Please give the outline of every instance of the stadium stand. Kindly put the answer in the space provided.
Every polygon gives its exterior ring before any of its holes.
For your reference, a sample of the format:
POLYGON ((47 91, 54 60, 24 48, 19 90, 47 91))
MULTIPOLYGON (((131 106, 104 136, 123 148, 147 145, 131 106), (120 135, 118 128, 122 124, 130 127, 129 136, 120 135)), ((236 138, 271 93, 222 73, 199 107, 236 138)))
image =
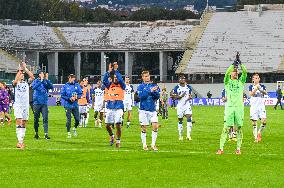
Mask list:
POLYGON ((228 66, 234 59, 237 51, 241 52, 241 59, 247 66, 249 72, 269 73, 274 72, 283 72, 284 36, 284 11, 272 10, 268 10, 261 13, 248 11, 230 12, 218 12, 214 13, 207 26, 190 60, 186 59, 187 65, 183 72, 183 73, 194 74, 224 74, 228 66))
POLYGON ((28 49, 57 50, 103 50, 107 49, 112 50, 149 50, 156 49, 179 50, 184 50, 184 46, 186 35, 192 30, 192 25, 182 25, 172 26, 152 27, 148 26, 144 27, 60 27, 38 26, 30 26, 6 25, 0 24, 0 47, 10 46, 13 48, 30 50, 28 49))
POLYGON ((0 71, 3 71, 9 73, 15 73, 17 70, 18 66, 20 62, 21 61, 14 56, 1 49, 0 50, 0 71))
POLYGON ((54 32, 53 32, 51 27, 41 26, 30 26, 8 25, 4 25, 0 24, 0 47, 4 47, 3 48, 8 46, 12 48, 19 49, 54 49, 63 48, 63 46, 58 38, 54 32))
POLYGON ((200 25, 198 25, 194 26, 192 30, 188 35, 185 45, 186 50, 180 63, 179 66, 176 71, 177 74, 185 72, 185 70, 187 67, 187 65, 193 54, 201 38, 203 33, 207 26, 211 18, 213 13, 211 12, 204 12, 201 18, 200 25))

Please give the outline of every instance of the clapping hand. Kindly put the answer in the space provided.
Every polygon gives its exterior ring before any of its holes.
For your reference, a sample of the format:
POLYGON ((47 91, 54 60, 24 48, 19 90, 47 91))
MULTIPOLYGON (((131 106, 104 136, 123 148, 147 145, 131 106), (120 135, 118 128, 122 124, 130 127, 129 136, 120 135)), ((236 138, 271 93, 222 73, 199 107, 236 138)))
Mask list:
POLYGON ((153 92, 157 90, 158 90, 159 87, 157 86, 155 86, 151 88, 151 92, 153 92))

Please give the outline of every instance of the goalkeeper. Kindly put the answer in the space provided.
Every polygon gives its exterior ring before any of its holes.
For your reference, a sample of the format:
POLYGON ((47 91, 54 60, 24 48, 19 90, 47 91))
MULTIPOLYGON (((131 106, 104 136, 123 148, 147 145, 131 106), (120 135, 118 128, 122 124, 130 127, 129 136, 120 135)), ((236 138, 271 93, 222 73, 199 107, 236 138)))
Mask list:
POLYGON ((241 154, 241 150, 240 150, 242 142, 243 134, 242 135, 242 130, 244 115, 243 93, 244 89, 244 84, 246 83, 247 73, 246 67, 242 64, 239 58, 239 53, 237 53, 235 62, 227 69, 224 79, 224 81, 227 97, 227 106, 225 114, 226 114, 226 122, 223 129, 220 140, 220 147, 216 154, 223 154, 223 151, 224 145, 226 141, 229 130, 229 129, 235 125, 236 126, 237 134, 237 147, 236 154, 241 154), (242 68, 242 73, 240 78, 238 78, 238 67, 242 68))

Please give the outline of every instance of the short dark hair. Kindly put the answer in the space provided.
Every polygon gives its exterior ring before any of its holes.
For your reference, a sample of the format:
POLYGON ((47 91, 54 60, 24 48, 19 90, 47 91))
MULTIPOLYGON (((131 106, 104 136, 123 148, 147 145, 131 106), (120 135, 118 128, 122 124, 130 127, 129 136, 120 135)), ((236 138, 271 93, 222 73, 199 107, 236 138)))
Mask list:
POLYGON ((147 70, 143 70, 145 71, 142 71, 141 76, 142 76, 146 74, 150 74, 151 73, 147 70))
POLYGON ((257 73, 254 73, 252 76, 252 78, 255 76, 261 76, 257 73))
POLYGON ((75 78, 77 77, 73 74, 69 74, 68 78, 75 78))

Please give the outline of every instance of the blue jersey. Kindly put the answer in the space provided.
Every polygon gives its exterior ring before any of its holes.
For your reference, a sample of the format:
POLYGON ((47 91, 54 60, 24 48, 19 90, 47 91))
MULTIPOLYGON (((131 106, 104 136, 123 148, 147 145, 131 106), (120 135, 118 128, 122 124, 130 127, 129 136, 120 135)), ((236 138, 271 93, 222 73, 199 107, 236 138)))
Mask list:
POLYGON ((78 102, 77 100, 73 101, 70 100, 71 97, 75 95, 77 95, 78 100, 82 95, 82 90, 80 85, 77 83, 72 83, 68 82, 62 87, 61 92, 61 97, 64 101, 64 107, 67 108, 73 108, 78 107, 78 102))
POLYGON ((152 112, 156 111, 156 102, 160 97, 160 89, 157 90, 153 92, 151 92, 151 88, 152 88, 158 85, 157 84, 149 83, 143 83, 139 85, 137 89, 139 100, 140 98, 140 110, 143 110, 152 112))
POLYGON ((45 79, 41 81, 40 79, 35 79, 32 83, 32 89, 34 90, 33 97, 33 104, 46 104, 47 106, 48 100, 48 91, 49 89, 53 89, 53 85, 50 81, 45 79))

